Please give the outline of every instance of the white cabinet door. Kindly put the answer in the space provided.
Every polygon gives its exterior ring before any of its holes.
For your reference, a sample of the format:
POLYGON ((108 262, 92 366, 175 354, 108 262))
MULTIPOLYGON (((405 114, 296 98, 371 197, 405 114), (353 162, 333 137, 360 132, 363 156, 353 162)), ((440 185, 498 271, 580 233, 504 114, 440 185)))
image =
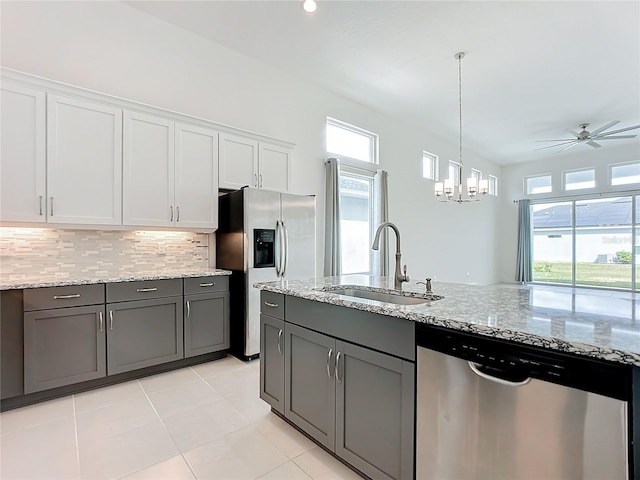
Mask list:
POLYGON ((176 210, 175 227, 217 229, 218 219, 218 132, 210 129, 179 123, 175 125, 175 206, 176 210))
POLYGON ((254 187, 258 187, 258 142, 244 137, 224 133, 220 133, 220 145, 219 184, 220 188, 237 189, 247 185, 254 187))
POLYGON ((174 123, 163 118, 125 111, 124 120, 123 224, 133 226, 153 226, 170 227, 174 225, 176 216, 174 200, 174 123))
POLYGON ((0 221, 46 222, 45 157, 46 150, 45 111, 45 92, 16 85, 3 81, 0 93, 0 221))
POLYGON ((122 121, 122 110, 114 107, 52 95, 47 95, 47 214, 49 223, 121 225, 122 121))
POLYGON ((259 147, 259 170, 258 187, 281 192, 289 192, 290 150, 280 147, 260 142, 259 147))

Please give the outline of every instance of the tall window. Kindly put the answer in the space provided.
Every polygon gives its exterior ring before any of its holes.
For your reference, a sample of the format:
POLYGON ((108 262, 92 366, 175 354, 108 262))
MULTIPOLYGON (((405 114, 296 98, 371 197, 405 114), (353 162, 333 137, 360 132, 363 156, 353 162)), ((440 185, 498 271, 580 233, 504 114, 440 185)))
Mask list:
POLYGON ((375 164, 378 163, 378 135, 347 123, 328 117, 327 116, 326 131, 326 151, 344 158, 362 161, 375 164))
POLYGON ((487 192, 491 195, 496 196, 498 195, 498 180, 496 176, 489 175, 488 178, 489 182, 489 192, 487 192))
POLYGON ((373 175, 351 172, 345 167, 341 170, 339 183, 341 208, 340 213, 341 243, 341 266, 343 274, 362 273, 372 273, 371 255, 373 212, 372 204, 373 198, 373 175))
POLYGON ((437 181, 439 176, 439 158, 438 156, 425 151, 423 151, 423 177, 429 179, 437 181))
POLYGON ((453 181, 453 185, 456 186, 460 185, 459 171, 460 163, 453 161, 450 160, 448 166, 448 179, 454 180, 453 181))
POLYGON ((533 257, 533 281, 575 285, 630 289, 638 290, 638 268, 640 253, 640 213, 640 195, 578 200, 549 203, 539 203, 532 205, 533 257))

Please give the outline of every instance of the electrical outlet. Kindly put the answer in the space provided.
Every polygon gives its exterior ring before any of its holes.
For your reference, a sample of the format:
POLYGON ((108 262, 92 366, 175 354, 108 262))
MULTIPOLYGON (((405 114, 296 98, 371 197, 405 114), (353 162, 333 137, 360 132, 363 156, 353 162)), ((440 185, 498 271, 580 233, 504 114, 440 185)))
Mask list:
POLYGON ((157 245, 157 249, 158 255, 166 255, 166 244, 162 242, 159 242, 157 245))

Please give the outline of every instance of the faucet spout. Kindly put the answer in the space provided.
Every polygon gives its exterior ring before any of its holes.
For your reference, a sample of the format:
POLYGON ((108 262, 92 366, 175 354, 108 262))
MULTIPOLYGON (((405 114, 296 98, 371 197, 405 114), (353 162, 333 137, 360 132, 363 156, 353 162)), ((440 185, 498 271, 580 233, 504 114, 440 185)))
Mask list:
POLYGON ((394 279, 394 290, 401 290, 403 282, 409 281, 409 277, 407 274, 407 268, 405 264, 404 269, 404 275, 401 271, 401 245, 399 229, 392 222, 383 222, 377 228, 372 247, 373 250, 378 250, 382 230, 386 227, 390 228, 396 233, 396 259, 394 279))

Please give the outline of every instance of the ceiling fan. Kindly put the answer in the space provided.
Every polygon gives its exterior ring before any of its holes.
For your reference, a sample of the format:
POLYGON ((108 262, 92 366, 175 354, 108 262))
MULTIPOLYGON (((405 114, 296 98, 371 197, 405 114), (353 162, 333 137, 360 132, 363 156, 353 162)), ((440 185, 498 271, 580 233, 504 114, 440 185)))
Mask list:
POLYGON ((536 142, 561 142, 556 144, 536 149, 534 150, 539 150, 561 146, 565 146, 559 152, 564 151, 580 143, 584 143, 598 149, 602 146, 594 140, 624 139, 634 138, 638 135, 613 135, 615 134, 635 129, 640 128, 640 124, 630 127, 606 132, 604 131, 619 123, 619 121, 613 121, 591 132, 586 130, 590 123, 583 123, 578 126, 582 129, 579 133, 571 129, 566 130, 576 138, 566 139, 540 140, 536 142))

